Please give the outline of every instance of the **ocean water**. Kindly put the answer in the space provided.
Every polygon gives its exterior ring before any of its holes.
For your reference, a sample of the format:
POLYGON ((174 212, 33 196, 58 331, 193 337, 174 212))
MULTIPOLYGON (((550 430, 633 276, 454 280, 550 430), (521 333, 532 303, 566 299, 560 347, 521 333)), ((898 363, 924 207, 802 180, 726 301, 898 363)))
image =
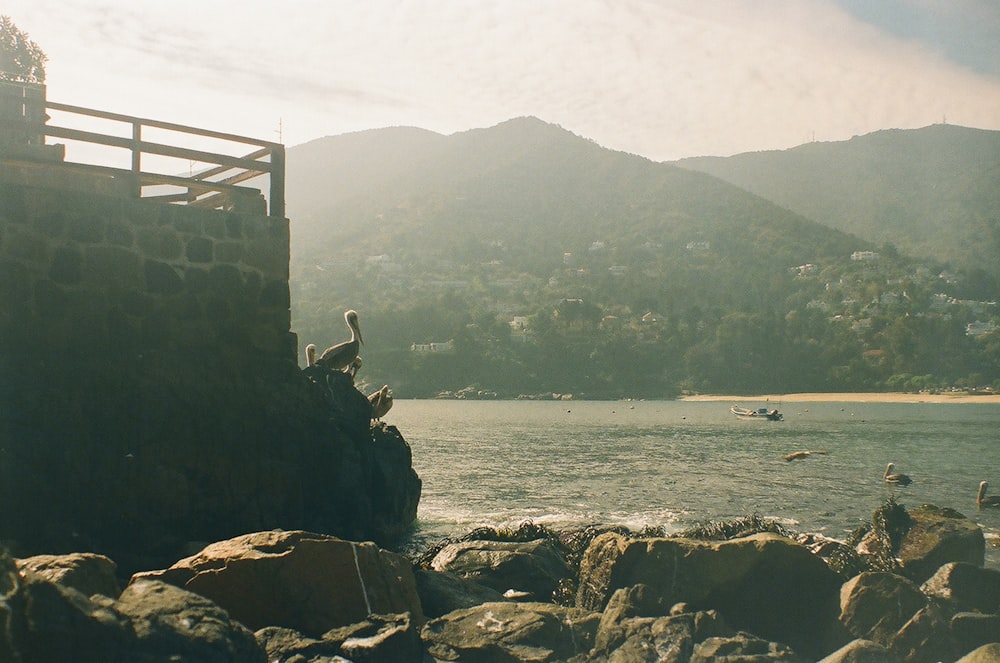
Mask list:
POLYGON ((925 503, 956 509, 981 524, 987 537, 987 566, 1000 569, 1000 509, 977 510, 975 500, 980 480, 989 480, 992 494, 1000 494, 1000 407, 994 404, 801 403, 772 401, 741 403, 747 407, 776 406, 786 415, 783 422, 736 419, 725 402, 652 401, 497 401, 397 400, 385 421, 396 426, 412 448, 414 467, 423 482, 417 524, 408 548, 418 549, 443 537, 463 534, 478 525, 515 526, 527 520, 557 528, 602 523, 633 527, 662 526, 671 532, 708 521, 757 513, 798 531, 844 539, 892 494, 909 509, 925 503), (914 479, 908 487, 886 487, 881 477, 888 462, 914 479), (787 462, 781 456, 797 450, 824 450, 829 453, 787 462))

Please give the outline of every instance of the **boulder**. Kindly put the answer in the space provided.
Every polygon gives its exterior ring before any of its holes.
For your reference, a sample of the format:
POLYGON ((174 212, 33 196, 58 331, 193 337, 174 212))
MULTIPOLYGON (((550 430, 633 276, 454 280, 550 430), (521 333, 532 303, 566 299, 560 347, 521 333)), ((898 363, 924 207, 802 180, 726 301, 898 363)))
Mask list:
POLYGON ((643 583, 668 606, 684 600, 694 610, 717 610, 730 625, 778 642, 786 642, 805 655, 820 656, 847 640, 837 633, 837 589, 841 582, 823 561, 790 539, 771 533, 762 533, 728 541, 704 541, 676 538, 630 539, 615 533, 606 533, 595 538, 581 560, 577 607, 589 610, 603 610, 614 590, 643 583))
POLYGON ((341 654, 353 663, 421 663, 423 656, 423 649, 419 631, 411 622, 409 613, 395 615, 372 615, 362 622, 332 630, 323 635, 323 639, 337 644, 341 654))
POLYGON ((899 660, 894 654, 884 647, 870 640, 856 639, 820 660, 819 663, 895 663, 899 660))
POLYGON ((310 638, 293 629, 273 626, 257 630, 254 635, 258 643, 265 651, 268 663, 348 663, 353 663, 339 656, 340 647, 338 643, 319 638, 310 638))
POLYGON ((921 589, 925 594, 936 599, 952 613, 967 611, 975 611, 985 613, 1000 613, 1000 570, 983 568, 966 562, 952 562, 942 566, 928 579, 922 584, 921 589))
POLYGON ((958 651, 967 652, 986 644, 1000 641, 1000 615, 994 614, 984 614, 973 612, 961 612, 953 615, 949 623, 951 635, 956 644, 958 651))
POLYGON ((909 663, 933 663, 954 660, 957 652, 946 621, 936 606, 930 604, 920 610, 903 625, 891 639, 889 647, 900 659, 909 663))
POLYGON ((71 661, 82 663, 100 663, 122 660, 125 652, 136 652, 136 638, 128 619, 122 615, 111 605, 96 602, 74 588, 51 582, 27 568, 19 572, 13 559, 0 554, 0 617, 3 627, 0 631, 0 660, 13 662, 56 663, 71 661))
POLYGON ((955 662, 957 663, 1000 663, 1000 642, 982 646, 967 654, 955 662))
POLYGON ((840 621, 853 637, 872 641, 889 648, 893 637, 916 613, 928 605, 928 599, 913 582, 901 576, 885 572, 865 572, 844 583, 840 593, 840 621))
POLYGON ((985 557, 985 540, 982 529, 972 520, 952 509, 925 504, 908 512, 912 521, 911 526, 902 538, 897 555, 902 566, 902 573, 916 582, 921 583, 931 577, 941 566, 950 562, 964 562, 983 567, 985 557))
POLYGON ((128 585, 114 605, 121 614, 129 619, 130 625, 136 636, 134 651, 119 659, 108 658, 104 660, 126 660, 132 663, 155 663, 161 661, 181 663, 266 663, 265 651, 257 644, 253 634, 242 625, 230 618, 226 611, 204 597, 159 581, 140 581, 128 585))
POLYGON ((71 553, 63 555, 39 555, 23 559, 16 560, 17 568, 22 571, 29 570, 45 580, 75 589, 87 596, 99 594, 114 598, 118 596, 121 590, 116 575, 116 564, 110 559, 104 556, 91 553, 71 553))
POLYGON ((712 637, 731 636, 736 634, 715 611, 685 612, 677 605, 666 617, 664 606, 645 585, 616 590, 602 615, 589 661, 602 661, 612 659, 617 662, 646 661, 652 651, 656 653, 658 663, 688 662, 693 652, 694 645, 712 637))
POLYGON ((230 618, 224 610, 205 598, 163 583, 151 581, 129 586, 116 600, 102 593, 95 593, 89 597, 72 587, 50 581, 27 566, 18 573, 11 557, 0 556, 0 585, 3 591, 0 603, 0 660, 15 663, 104 663, 121 661, 131 663, 158 663, 165 660, 180 663, 266 663, 265 654, 247 629, 230 618))
POLYGON ((372 542, 356 543, 331 536, 298 531, 272 531, 251 534, 212 544, 194 556, 182 559, 168 569, 135 574, 131 582, 155 579, 195 592, 216 602, 242 623, 255 630, 268 626, 281 626, 297 630, 310 637, 317 637, 331 629, 363 621, 371 614, 408 613, 418 626, 424 619, 410 563, 400 555, 380 549, 372 542))
POLYGON ((427 622, 420 635, 430 656, 437 661, 474 661, 478 663, 511 663, 515 661, 557 661, 587 654, 593 645, 593 638, 600 616, 579 609, 562 607, 551 603, 524 603, 501 602, 485 604, 468 609, 458 610, 427 622))
POLYGON ((450 572, 501 592, 513 591, 527 593, 528 600, 545 601, 550 600, 560 581, 570 577, 572 572, 567 562, 548 538, 525 542, 495 541, 463 541, 447 544, 435 555, 430 564, 433 570, 450 572))
POLYGON ((500 592, 472 580, 464 579, 453 573, 424 570, 419 568, 414 570, 416 585, 425 617, 434 618, 459 609, 473 607, 484 603, 504 601, 503 596, 500 592))
POLYGON ((717 663, 721 661, 764 663, 771 661, 787 663, 806 663, 812 659, 802 658, 786 645, 762 639, 750 634, 741 632, 733 636, 723 637, 712 637, 695 646, 690 661, 692 663, 717 663))

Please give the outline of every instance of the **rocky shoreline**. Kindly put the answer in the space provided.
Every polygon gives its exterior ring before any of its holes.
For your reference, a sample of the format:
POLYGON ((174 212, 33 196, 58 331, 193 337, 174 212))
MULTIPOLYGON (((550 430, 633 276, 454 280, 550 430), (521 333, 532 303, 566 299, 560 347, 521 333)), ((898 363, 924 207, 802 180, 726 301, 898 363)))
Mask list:
POLYGON ((70 661, 297 663, 428 663, 433 661, 615 663, 647 662, 881 661, 982 663, 1000 661, 1000 570, 982 568, 985 542, 980 527, 957 511, 925 505, 909 511, 889 499, 848 542, 783 532, 780 525, 755 516, 673 535, 608 526, 554 532, 528 522, 512 532, 478 528, 459 539, 440 542, 414 560, 365 542, 302 531, 264 531, 214 543, 166 568, 140 572, 122 580, 112 559, 92 553, 0 558, 0 660, 15 663, 70 661))

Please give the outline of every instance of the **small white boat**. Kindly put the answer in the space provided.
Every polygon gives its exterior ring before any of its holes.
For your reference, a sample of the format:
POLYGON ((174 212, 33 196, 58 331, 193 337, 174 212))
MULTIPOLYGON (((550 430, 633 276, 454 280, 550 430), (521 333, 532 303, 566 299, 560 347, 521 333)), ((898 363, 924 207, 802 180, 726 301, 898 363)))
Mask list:
POLYGON ((734 404, 731 408, 731 412, 739 418, 756 419, 762 420, 779 421, 783 420, 783 415, 776 409, 771 409, 764 407, 753 409, 748 409, 734 404))

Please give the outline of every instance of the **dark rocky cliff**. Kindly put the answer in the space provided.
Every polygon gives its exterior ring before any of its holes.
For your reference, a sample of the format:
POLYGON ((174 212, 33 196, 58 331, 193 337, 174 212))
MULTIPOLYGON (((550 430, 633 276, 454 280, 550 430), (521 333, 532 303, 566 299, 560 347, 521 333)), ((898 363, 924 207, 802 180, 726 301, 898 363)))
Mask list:
POLYGON ((371 425, 370 405, 345 373, 319 385, 297 368, 288 307, 288 219, 166 205, 71 188, 48 172, 40 185, 0 170, 0 501, 0 543, 19 555, 92 550, 117 560, 123 573, 172 563, 192 545, 267 529, 302 529, 390 546, 414 522, 421 482, 411 467, 409 447, 393 426, 371 425))

